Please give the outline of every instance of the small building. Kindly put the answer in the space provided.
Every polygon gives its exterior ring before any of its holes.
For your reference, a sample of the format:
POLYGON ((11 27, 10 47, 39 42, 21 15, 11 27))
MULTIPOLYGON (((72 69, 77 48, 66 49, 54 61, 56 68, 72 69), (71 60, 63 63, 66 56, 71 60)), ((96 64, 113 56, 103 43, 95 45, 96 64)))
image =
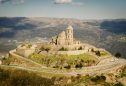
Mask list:
POLYGON ((21 56, 26 57, 27 57, 33 53, 35 52, 37 46, 36 45, 28 44, 21 44, 23 45, 19 45, 16 50, 16 53, 21 56))

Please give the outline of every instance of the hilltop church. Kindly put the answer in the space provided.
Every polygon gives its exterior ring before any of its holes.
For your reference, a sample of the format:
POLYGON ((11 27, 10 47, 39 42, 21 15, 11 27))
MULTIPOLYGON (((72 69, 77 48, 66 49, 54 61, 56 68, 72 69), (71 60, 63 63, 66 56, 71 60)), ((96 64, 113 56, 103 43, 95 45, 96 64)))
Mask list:
POLYGON ((62 48, 62 47, 67 49, 70 50, 77 50, 81 47, 82 48, 84 48, 83 44, 78 40, 75 39, 73 33, 73 28, 70 24, 66 29, 66 30, 61 32, 61 33, 54 37, 52 37, 51 42, 50 40, 49 44, 53 45, 54 49, 57 49, 55 50, 62 48))
MULTIPOLYGON (((97 50, 98 49, 93 46, 86 44, 82 43, 74 38, 73 34, 73 30, 72 26, 69 25, 66 29, 66 31, 63 31, 58 35, 54 37, 52 37, 52 39, 47 43, 43 43, 40 47, 40 48, 44 46, 48 46, 48 44, 51 48, 50 53, 53 54, 58 54, 73 55, 77 55, 82 54, 86 52, 89 52, 93 49, 97 50)), ((19 45, 16 49, 16 53, 19 55, 24 56, 22 57, 27 57, 33 53, 36 52, 36 51, 39 46, 32 44, 21 44, 23 45, 19 45)), ((42 50, 41 53, 45 53, 46 52, 42 50)))
POLYGON ((80 45, 81 44, 80 41, 75 40, 73 36, 73 27, 69 25, 66 29, 66 31, 62 31, 58 36, 52 38, 51 43, 50 41, 51 44, 60 45, 80 45))

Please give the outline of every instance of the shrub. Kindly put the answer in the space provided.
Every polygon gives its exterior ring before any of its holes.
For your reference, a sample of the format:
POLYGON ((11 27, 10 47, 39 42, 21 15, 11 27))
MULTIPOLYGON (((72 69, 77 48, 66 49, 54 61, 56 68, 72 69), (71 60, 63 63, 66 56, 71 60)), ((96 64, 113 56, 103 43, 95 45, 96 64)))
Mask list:
POLYGON ((40 49, 40 50, 49 52, 51 50, 51 46, 47 45, 43 45, 40 49))
POLYGON ((121 55, 118 51, 115 55, 116 58, 117 56, 117 58, 121 57, 121 55))
POLYGON ((10 65, 10 64, 13 60, 13 58, 9 57, 7 59, 6 57, 3 61, 3 64, 6 65, 10 65))
POLYGON ((114 86, 124 86, 121 82, 117 82, 119 83, 114 84, 114 86))
POLYGON ((68 49, 63 47, 58 50, 60 51, 68 51, 68 49))
POLYGON ((27 48, 31 48, 32 46, 32 44, 28 44, 27 47, 27 48))
POLYGON ((32 44, 28 43, 24 44, 22 44, 21 47, 25 47, 24 46, 28 48, 31 48, 32 46, 32 44))
POLYGON ((106 79, 106 77, 102 75, 100 76, 98 76, 98 75, 94 77, 90 80, 97 83, 98 82, 104 82, 106 79))
POLYGON ((80 70, 83 66, 81 62, 79 64, 78 62, 75 66, 75 68, 80 68, 80 70))
POLYGON ((69 69, 72 67, 69 65, 67 66, 66 66, 63 68, 69 69))
POLYGON ((101 56, 101 55, 100 51, 95 51, 95 53, 97 56, 101 56))
POLYGON ((79 50, 83 50, 82 46, 81 46, 77 49, 79 50))
POLYGON ((91 52, 95 52, 94 47, 93 49, 92 47, 91 52))

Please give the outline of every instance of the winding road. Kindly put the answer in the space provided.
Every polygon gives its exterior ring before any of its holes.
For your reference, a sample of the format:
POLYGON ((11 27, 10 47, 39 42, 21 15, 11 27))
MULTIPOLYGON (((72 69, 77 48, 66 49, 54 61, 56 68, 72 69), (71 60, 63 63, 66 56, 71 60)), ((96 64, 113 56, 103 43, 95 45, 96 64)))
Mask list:
MULTIPOLYGON (((113 57, 114 58, 107 58, 103 60, 96 66, 86 67, 80 68, 82 69, 77 69, 73 68, 69 70, 65 69, 62 70, 58 69, 50 68, 43 66, 41 66, 41 65, 26 58, 19 56, 20 59, 27 60, 27 61, 35 64, 39 66, 40 67, 24 67, 9 65, 11 66, 1 65, 3 67, 10 67, 20 69, 29 71, 34 72, 44 73, 55 74, 62 74, 67 76, 68 75, 73 75, 71 76, 79 74, 83 75, 90 74, 88 75, 97 74, 107 73, 112 72, 110 73, 117 71, 117 69, 125 65, 126 65, 126 60, 124 59, 117 59, 113 57)), ((18 55, 14 53, 14 51, 12 52, 11 50, 10 54, 16 55, 18 55)))

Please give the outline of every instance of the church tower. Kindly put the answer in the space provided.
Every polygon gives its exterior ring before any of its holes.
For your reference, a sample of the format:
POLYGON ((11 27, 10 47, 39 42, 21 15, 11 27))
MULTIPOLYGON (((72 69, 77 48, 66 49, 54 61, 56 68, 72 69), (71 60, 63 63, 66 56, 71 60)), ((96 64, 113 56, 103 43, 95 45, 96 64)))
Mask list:
POLYGON ((68 45, 72 45, 73 43, 73 30, 72 26, 69 25, 66 30, 66 44, 68 45))

